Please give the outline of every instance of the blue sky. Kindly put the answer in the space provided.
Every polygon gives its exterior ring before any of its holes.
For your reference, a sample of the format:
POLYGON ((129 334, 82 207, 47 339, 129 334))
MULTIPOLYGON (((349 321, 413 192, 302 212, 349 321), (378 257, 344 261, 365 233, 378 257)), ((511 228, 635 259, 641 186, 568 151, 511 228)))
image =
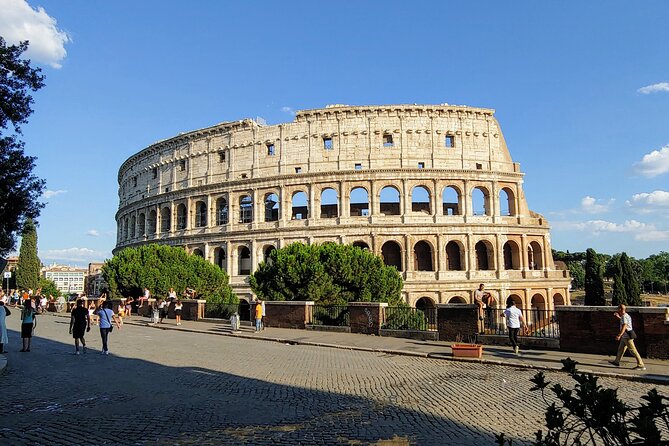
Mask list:
POLYGON ((580 251, 590 247, 605 253, 625 252, 638 258, 669 249, 669 18, 669 3, 662 1, 514 1, 373 1, 351 2, 280 1, 48 1, 0 0, 0 34, 7 39, 30 39, 33 43, 31 57, 46 73, 46 87, 35 95, 35 113, 24 130, 28 153, 38 157, 37 173, 47 180, 46 206, 39 220, 39 252, 44 262, 83 264, 108 257, 115 244, 118 168, 127 157, 156 141, 219 122, 261 116, 270 124, 292 120, 293 111, 333 104, 449 103, 494 108, 513 158, 526 175, 524 186, 529 206, 550 220, 554 249, 580 251))

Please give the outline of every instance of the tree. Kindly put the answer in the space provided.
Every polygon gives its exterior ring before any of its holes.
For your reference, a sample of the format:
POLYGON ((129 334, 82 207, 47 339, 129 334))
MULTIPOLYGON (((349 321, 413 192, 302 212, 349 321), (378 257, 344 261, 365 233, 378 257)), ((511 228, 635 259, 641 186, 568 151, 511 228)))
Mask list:
POLYGON ((585 279, 585 270, 582 261, 570 261, 566 263, 572 278, 572 285, 574 289, 581 289, 584 287, 585 279))
POLYGON ((402 304, 401 290, 403 285, 401 277, 394 267, 386 266, 381 259, 368 251, 356 247, 331 243, 307 245, 297 242, 278 250, 272 251, 267 261, 260 264, 257 270, 250 278, 251 289, 261 298, 280 301, 307 300, 318 302, 322 304, 343 304, 353 301, 371 301, 386 302, 393 306, 402 304))
POLYGON ((602 265, 598 255, 591 247, 586 250, 585 278, 584 282, 585 292, 585 305, 605 305, 604 294, 604 285, 602 273, 602 265))
POLYGON ((628 298, 621 273, 619 269, 614 275, 613 289, 612 296, 612 303, 615 307, 621 304, 628 305, 628 298))
POLYGON ((111 259, 106 261, 102 268, 103 275, 112 296, 137 297, 141 295, 144 287, 148 288, 154 296, 167 296, 170 288, 174 288, 177 293, 181 294, 188 287, 196 290, 198 297, 214 303, 238 303, 238 299, 232 291, 227 274, 217 266, 196 255, 191 255, 181 248, 164 245, 150 244, 134 248, 126 248, 118 253, 111 259))
POLYGON ((620 258, 620 269, 622 281, 624 286, 627 298, 627 305, 638 306, 643 304, 641 297, 638 275, 632 263, 634 259, 630 259, 624 251, 620 258))
POLYGON ((38 288, 41 288, 43 296, 47 296, 59 297, 61 294, 60 290, 57 287, 54 281, 51 280, 44 277, 40 277, 38 284, 38 288))
POLYGON ((36 290, 38 287, 41 267, 41 263, 38 257, 37 250, 37 237, 36 228, 32 220, 28 218, 24 225, 22 233, 22 239, 16 273, 16 283, 18 288, 23 289, 31 289, 36 290))
POLYGON ((14 250, 16 243, 16 235, 21 229, 26 218, 37 218, 43 205, 38 200, 45 186, 45 182, 34 175, 35 158, 24 155, 24 143, 18 139, 17 135, 21 135, 21 124, 25 124, 33 111, 31 107, 33 100, 28 91, 36 91, 43 87, 44 76, 40 75, 40 68, 30 68, 30 60, 20 58, 27 49, 28 42, 7 46, 4 39, 0 36, 0 170, 3 176, 0 192, 0 214, 4 220, 0 228, 0 256, 14 250), (15 134, 4 134, 10 125, 15 134))

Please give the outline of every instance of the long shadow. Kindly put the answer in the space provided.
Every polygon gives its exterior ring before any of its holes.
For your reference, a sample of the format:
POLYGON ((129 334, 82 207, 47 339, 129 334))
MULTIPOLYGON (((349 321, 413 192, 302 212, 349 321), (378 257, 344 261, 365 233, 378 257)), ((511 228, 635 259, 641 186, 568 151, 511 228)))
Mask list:
MULTIPOLYGON (((9 365, 0 382, 0 398, 3 415, 0 419, 0 444, 50 445, 54 444, 107 445, 225 444, 236 445, 326 445, 377 444, 381 440, 390 440, 386 445, 479 445, 494 444, 494 434, 477 426, 472 414, 467 414, 467 423, 423 410, 420 401, 414 401, 407 407, 375 399, 313 389, 306 382, 303 387, 283 385, 200 367, 172 367, 140 359, 101 355, 92 351, 82 357, 72 357, 72 345, 36 336, 31 353, 10 352, 9 365)), ((19 333, 10 329, 10 346, 20 346, 19 333)), ((112 349, 121 347, 113 338, 115 332, 112 336, 112 349)), ((348 383, 354 388, 361 383, 348 383)), ((250 340, 249 350, 255 346, 250 340)))

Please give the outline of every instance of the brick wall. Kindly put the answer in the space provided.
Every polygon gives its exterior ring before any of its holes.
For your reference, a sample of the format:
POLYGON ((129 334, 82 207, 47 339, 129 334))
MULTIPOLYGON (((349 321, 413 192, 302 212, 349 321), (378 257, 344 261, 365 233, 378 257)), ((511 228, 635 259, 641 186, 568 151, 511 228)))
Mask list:
POLYGON ((349 310, 349 322, 351 333, 372 334, 379 335, 383 321, 384 313, 383 308, 387 307, 388 303, 372 302, 351 302, 348 304, 349 310))
POLYGON ((205 300, 192 299, 185 299, 180 301, 183 305, 182 312, 182 320, 198 320, 204 318, 205 300))
MULTIPOLYGON (((313 301, 265 301, 265 317, 264 324, 268 327, 289 328, 304 329, 306 325, 311 323, 312 310, 314 303, 313 301)), ((254 319, 255 311, 255 306, 251 307, 252 319, 254 319)))
POLYGON ((458 337, 463 337, 466 342, 475 337, 478 333, 478 313, 477 306, 473 304, 437 304, 437 325, 440 341, 456 341, 458 337))

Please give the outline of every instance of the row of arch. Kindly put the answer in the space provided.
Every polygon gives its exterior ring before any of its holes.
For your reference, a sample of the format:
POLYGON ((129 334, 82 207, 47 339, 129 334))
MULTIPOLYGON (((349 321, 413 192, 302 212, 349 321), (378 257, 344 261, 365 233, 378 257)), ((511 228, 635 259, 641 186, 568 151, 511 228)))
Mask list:
MULTIPOLYGON (((125 240, 158 232, 170 232, 172 228, 172 209, 164 205, 160 210, 160 228, 158 228, 158 216, 155 210, 123 218, 119 227, 119 238, 125 240)), ((199 228, 226 225, 230 219, 230 207, 226 197, 219 197, 214 204, 212 220, 210 223, 207 201, 195 200, 192 227, 199 228)), ((379 210, 382 215, 403 215, 400 191, 394 186, 387 186, 381 189, 379 196, 379 210)), ((320 194, 319 218, 336 218, 341 216, 340 201, 337 191, 333 188, 323 188, 320 194)), ((363 187, 355 187, 350 190, 349 215, 353 217, 365 217, 371 214, 368 190, 363 187)), ((411 212, 434 215, 429 187, 419 185, 413 187, 410 194, 411 212)), ((463 215, 462 196, 459 188, 455 186, 448 186, 443 189, 441 215, 463 215)), ((291 200, 290 219, 297 220, 310 218, 313 211, 309 206, 309 198, 307 192, 299 190, 292 193, 291 200)), ((491 215, 491 203, 488 189, 482 186, 472 188, 471 194, 473 215, 491 215)), ((269 222, 281 220, 281 201, 275 192, 268 192, 263 197, 262 221, 269 222)), ((238 223, 250 223, 254 221, 254 202, 250 193, 238 197, 238 223)), ((505 187, 500 190, 500 203, 505 205, 500 207, 500 215, 512 216, 517 214, 515 192, 511 188, 505 187)), ((175 230, 186 230, 189 226, 188 210, 186 203, 178 203, 175 210, 175 230)))
MULTIPOLYGON (((534 293, 530 299, 528 308, 525 308, 524 298, 523 300, 518 294, 511 294, 504 300, 508 299, 513 300, 517 308, 524 310, 532 309, 544 311, 559 305, 565 305, 566 303, 564 296, 559 293, 555 293, 552 297, 552 306, 550 307, 544 296, 540 293, 534 293)), ((425 310, 433 308, 436 308, 436 302, 430 297, 424 296, 416 300, 415 305, 416 309, 425 310)), ((468 298, 456 295, 449 298, 446 303, 456 304, 459 303, 463 304, 468 303, 472 303, 468 298)))

